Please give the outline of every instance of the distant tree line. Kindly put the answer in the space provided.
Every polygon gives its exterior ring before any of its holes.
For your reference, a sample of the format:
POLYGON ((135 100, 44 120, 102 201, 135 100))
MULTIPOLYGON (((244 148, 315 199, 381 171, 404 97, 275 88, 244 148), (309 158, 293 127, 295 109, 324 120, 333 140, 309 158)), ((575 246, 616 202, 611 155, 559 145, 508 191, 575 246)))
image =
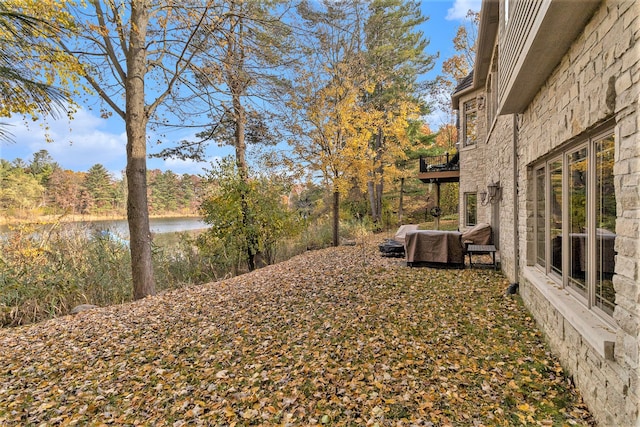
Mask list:
MULTIPOLYGON (((63 169, 50 155, 45 149, 34 153, 29 163, 19 158, 11 162, 0 158, 0 212, 7 217, 23 217, 35 214, 67 214, 104 216, 111 215, 126 216, 126 178, 124 174, 117 178, 101 164, 95 164, 87 172, 79 172, 63 169)), ((150 214, 169 214, 198 215, 199 196, 202 180, 199 176, 188 174, 179 175, 171 171, 162 171, 156 169, 148 171, 148 193, 150 214)))

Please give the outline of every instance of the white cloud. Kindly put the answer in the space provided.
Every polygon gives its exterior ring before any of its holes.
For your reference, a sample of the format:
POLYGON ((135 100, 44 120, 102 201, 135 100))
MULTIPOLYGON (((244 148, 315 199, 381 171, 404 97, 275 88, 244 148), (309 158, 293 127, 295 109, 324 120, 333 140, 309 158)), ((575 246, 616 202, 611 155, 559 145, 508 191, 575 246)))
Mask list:
POLYGON ((191 174, 202 174, 205 168, 209 168, 212 161, 215 161, 219 159, 219 157, 215 157, 202 162, 197 161, 192 159, 185 159, 169 158, 164 160, 164 167, 160 169, 170 170, 177 174, 182 174, 186 173, 191 174))
POLYGON ((453 6, 449 8, 447 13, 446 20, 461 20, 465 18, 469 9, 477 12, 480 10, 481 0, 455 0, 453 6))
MULTIPOLYGON (((8 128, 15 143, 11 144, 3 144, 0 151, 1 157, 10 161, 20 158, 28 163, 32 158, 32 154, 45 149, 62 168, 78 171, 86 171, 92 166, 99 163, 106 167, 114 177, 120 177, 126 166, 126 145, 127 139, 123 121, 119 118, 103 119, 92 114, 90 110, 80 109, 75 115, 73 120, 64 119, 54 120, 48 119, 46 123, 34 122, 17 117, 4 122, 11 124, 8 128)), ((178 174, 186 173, 199 174, 204 172, 203 168, 208 167, 210 162, 198 162, 190 160, 149 158, 147 162, 147 169, 171 170, 178 174)), ((148 138, 153 141, 156 136, 151 131, 148 138)), ((211 161, 218 157, 211 154, 211 161)))
MULTIPOLYGON (((126 166, 126 135, 124 122, 118 117, 103 120, 92 111, 80 108, 71 120, 63 118, 57 120, 47 119, 46 123, 34 122, 17 116, 0 121, 10 125, 6 128, 11 134, 15 142, 10 144, 0 141, 0 158, 10 161, 19 158, 28 163, 36 152, 45 149, 62 168, 77 171, 86 171, 95 164, 101 164, 116 177, 120 177, 126 166)), ((177 174, 203 174, 205 168, 209 168, 211 162, 233 153, 233 147, 219 147, 212 143, 206 150, 207 160, 201 163, 191 160, 148 158, 147 169, 171 170, 177 174)), ((148 134, 150 143, 148 147, 148 154, 157 152, 166 145, 174 144, 182 140, 196 140, 196 135, 175 131, 170 138, 156 136, 155 131, 149 130, 148 134), (163 145, 158 148, 154 142, 164 138, 163 145)))
POLYGON ((16 143, 3 148, 8 152, 16 150, 16 157, 21 157, 25 160, 30 159, 32 154, 40 150, 47 150, 54 160, 64 168, 75 170, 86 170, 94 164, 100 163, 113 170, 124 168, 126 155, 126 135, 117 119, 108 121, 95 116, 86 110, 80 109, 75 115, 73 120, 64 119, 54 120, 49 119, 46 123, 28 122, 16 117, 9 121, 9 128, 16 143))

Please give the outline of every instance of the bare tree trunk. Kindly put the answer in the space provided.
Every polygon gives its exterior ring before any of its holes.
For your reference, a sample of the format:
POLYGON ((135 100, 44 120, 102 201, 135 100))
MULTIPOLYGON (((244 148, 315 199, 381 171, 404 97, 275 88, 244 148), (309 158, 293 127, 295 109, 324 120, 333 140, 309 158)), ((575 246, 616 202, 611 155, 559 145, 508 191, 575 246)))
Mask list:
POLYGON ((403 198, 405 179, 404 177, 401 177, 400 180, 399 200, 398 213, 398 221, 399 225, 402 225, 403 217, 403 198))
POLYGON ((248 181, 248 168, 246 160, 245 124, 245 111, 240 101, 240 97, 234 94, 233 99, 234 113, 236 125, 234 139, 235 137, 235 150, 236 162, 241 179, 245 185, 248 181))
POLYGON ((252 221, 250 209, 247 199, 246 191, 248 183, 248 168, 246 160, 245 126, 246 114, 244 109, 240 101, 240 97, 234 94, 233 99, 234 110, 236 122, 235 137, 235 145, 236 161, 240 176, 243 183, 241 198, 242 221, 246 234, 246 238, 247 262, 249 271, 255 270, 256 238, 252 230, 252 221))
POLYGON ((379 181, 376 186, 376 216, 378 219, 378 221, 382 221, 382 202, 383 188, 383 184, 382 167, 381 165, 380 169, 378 177, 379 177, 379 181))
POLYGON ((146 32, 148 24, 148 12, 143 4, 132 2, 131 20, 130 47, 126 58, 127 64, 126 91, 126 108, 125 121, 127 137, 127 158, 126 173, 128 188, 127 214, 130 238, 131 262, 134 296, 136 300, 155 294, 155 287, 152 260, 147 193, 146 142, 146 127, 148 119, 145 109, 144 88, 144 79, 146 68, 146 32))
POLYGON ((333 226, 332 230, 333 234, 333 246, 335 247, 339 246, 339 210, 340 194, 338 190, 334 190, 333 197, 333 226))
POLYGON ((370 209, 372 219, 375 223, 376 219, 376 196, 374 180, 375 178, 375 171, 374 174, 367 184, 367 188, 368 192, 370 209))
POLYGON ((383 134, 382 129, 379 128, 375 138, 375 144, 374 148, 376 153, 374 161, 377 165, 374 170, 372 177, 368 184, 368 189, 371 208, 372 220, 376 223, 380 222, 382 218, 382 203, 383 181, 383 166, 381 161, 383 134))
POLYGON ((383 137, 383 131, 380 127, 376 136, 376 146, 378 167, 377 174, 378 182, 376 186, 376 216, 380 222, 382 219, 382 206, 383 184, 384 180, 383 176, 384 172, 384 167, 382 163, 383 137))

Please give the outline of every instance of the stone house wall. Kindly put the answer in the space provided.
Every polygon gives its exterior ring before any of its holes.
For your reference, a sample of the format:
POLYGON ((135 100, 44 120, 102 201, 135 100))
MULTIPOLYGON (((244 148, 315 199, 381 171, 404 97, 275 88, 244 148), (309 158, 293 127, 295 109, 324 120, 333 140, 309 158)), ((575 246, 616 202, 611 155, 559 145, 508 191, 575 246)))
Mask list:
POLYGON ((640 95, 640 4, 635 1, 610 0, 603 2, 578 38, 523 114, 518 116, 518 186, 520 290, 523 300, 545 333, 549 343, 580 389, 586 402, 602 426, 638 426, 640 401, 639 378, 640 287, 637 280, 640 267, 640 115, 637 108, 640 95), (532 165, 544 156, 594 129, 608 119, 614 124, 616 145, 614 173, 617 208, 616 235, 616 273, 613 280, 616 292, 616 307, 612 324, 602 321, 603 332, 590 332, 590 328, 600 328, 596 315, 582 312, 576 319, 566 313, 580 313, 579 303, 574 307, 556 298, 553 287, 536 275, 532 266, 533 222, 532 165), (615 348, 607 345, 607 333, 615 343, 615 348))
POLYGON ((500 264, 503 272, 511 282, 517 282, 517 273, 515 263, 516 259, 514 255, 516 252, 514 235, 515 231, 514 226, 516 222, 514 204, 515 185, 514 170, 514 115, 505 115, 497 116, 490 131, 486 147, 485 166, 487 173, 483 182, 486 186, 491 182, 499 182, 501 189, 500 197, 497 203, 485 205, 485 211, 489 222, 494 230, 495 243, 500 252, 500 264))
MULTIPOLYGON (((461 170, 459 196, 460 216, 460 230, 467 228, 464 223, 464 193, 478 193, 477 219, 478 223, 489 223, 492 227, 494 242, 500 253, 500 262, 502 270, 511 282, 516 281, 514 237, 515 232, 514 203, 513 144, 514 138, 513 115, 497 116, 490 124, 488 120, 489 114, 484 106, 479 108, 477 128, 478 142, 474 145, 460 148, 460 166, 461 170), (499 182, 501 189, 501 195, 496 204, 488 203, 483 206, 480 202, 480 192, 487 189, 487 185, 492 182, 499 182)), ((460 98, 460 106, 473 97, 486 98, 483 90, 474 92, 460 98)))
MULTIPOLYGON (((478 121, 476 130, 477 134, 477 140, 476 144, 464 147, 462 143, 464 138, 462 129, 459 129, 458 136, 459 136, 460 170, 465 172, 460 174, 459 191, 459 229, 464 231, 467 227, 465 223, 465 204, 464 197, 465 193, 477 193, 481 190, 480 183, 484 182, 485 170, 485 143, 487 132, 485 123, 481 119, 483 111, 479 108, 478 113, 478 121)), ((483 96, 484 91, 475 91, 466 95, 460 99, 460 121, 462 124, 464 114, 463 109, 464 103, 474 98, 483 96)), ((490 222, 478 200, 477 222, 490 222)))

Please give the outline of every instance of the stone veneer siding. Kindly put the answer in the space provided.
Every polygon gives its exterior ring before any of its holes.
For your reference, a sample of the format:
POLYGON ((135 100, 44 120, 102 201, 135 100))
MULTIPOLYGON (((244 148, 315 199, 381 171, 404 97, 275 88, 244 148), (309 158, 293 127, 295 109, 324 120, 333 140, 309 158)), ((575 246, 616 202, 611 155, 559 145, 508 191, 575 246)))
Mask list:
POLYGON ((522 274, 520 278, 520 292, 525 303, 546 335, 549 343, 582 392, 584 399, 601 426, 638 426, 640 400, 639 373, 640 289, 638 281, 640 266, 640 115, 637 108, 640 95, 640 3, 633 0, 611 0, 603 2, 565 56, 523 114, 519 116, 518 151, 520 272, 533 271, 531 256, 533 244, 533 211, 531 167, 542 157, 608 119, 613 118, 615 125, 616 148, 614 169, 618 219, 616 225, 616 273, 614 277, 617 305, 611 330, 616 344, 613 352, 595 348, 580 330, 581 316, 571 319, 549 299, 553 286, 549 283, 534 283, 533 274, 522 274))
MULTIPOLYGON (((459 186, 459 204, 460 208, 459 221, 459 229, 464 231, 467 227, 465 224, 465 214, 464 193, 479 193, 481 189, 480 184, 484 182, 485 178, 484 158, 486 133, 486 123, 483 119, 484 113, 484 109, 478 109, 477 113, 478 121, 476 129, 477 139, 476 144, 465 147, 462 142, 464 138, 463 131, 464 127, 460 125, 459 134, 460 171, 461 170, 459 186)), ((459 119, 462 125, 464 118, 464 103, 472 99, 483 95, 484 91, 475 91, 460 98, 459 119)), ((480 203, 479 194, 478 195, 477 222, 489 222, 480 203)))
MULTIPOLYGON (((478 138, 476 145, 460 148, 460 165, 461 171, 459 193, 459 206, 464 209, 464 193, 478 193, 477 223, 489 223, 496 239, 494 242, 500 251, 500 262, 501 268, 511 282, 515 282, 517 277, 514 262, 514 213, 513 140, 513 115, 498 116, 490 124, 487 119, 486 107, 478 110, 477 134, 478 138), (500 198, 498 203, 481 205, 479 192, 486 189, 489 182, 499 182, 502 189, 500 198)), ((460 105, 472 98, 485 96, 484 91, 476 91, 460 98, 460 105)), ((460 211, 460 230, 468 228, 464 225, 465 211, 460 211)))
POLYGON ((514 224, 515 220, 514 197, 515 191, 514 166, 514 137, 513 114, 503 116, 497 116, 492 124, 485 150, 485 168, 487 173, 485 177, 485 186, 491 182, 499 182, 501 189, 500 200, 494 204, 487 204, 484 208, 485 217, 495 230, 494 238, 497 234, 496 244, 500 252, 500 261, 501 269, 510 282, 517 282, 517 273, 515 269, 514 224))

